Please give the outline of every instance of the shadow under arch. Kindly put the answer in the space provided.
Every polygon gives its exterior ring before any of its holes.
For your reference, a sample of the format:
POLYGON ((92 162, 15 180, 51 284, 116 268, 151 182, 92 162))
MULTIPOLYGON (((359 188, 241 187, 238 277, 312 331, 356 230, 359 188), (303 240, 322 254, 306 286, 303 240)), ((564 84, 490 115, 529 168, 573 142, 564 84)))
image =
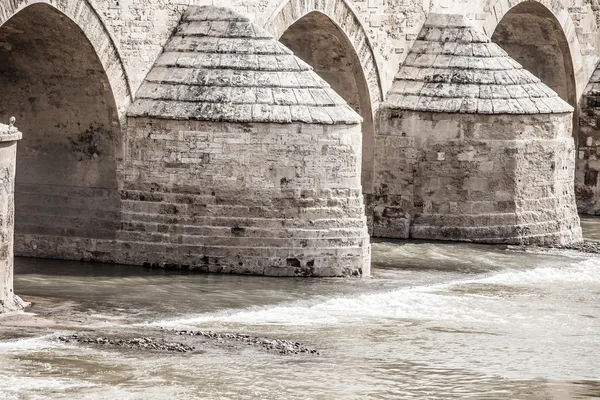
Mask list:
POLYGON ((122 133, 116 101, 108 76, 94 47, 80 26, 56 8, 40 1, 23 8, 0 26, 0 89, 3 93, 0 108, 0 116, 15 116, 24 138, 18 143, 15 191, 15 255, 68 259, 90 259, 110 262, 108 252, 96 251, 96 241, 114 240, 120 221, 120 199, 117 180, 118 160, 122 153, 122 133))
POLYGON ((355 110, 363 117, 362 130, 363 134, 362 155, 362 185, 364 194, 371 194, 373 185, 374 131, 372 102, 367 81, 358 55, 348 37, 336 23, 324 13, 317 11, 312 11, 296 21, 285 30, 280 39, 283 44, 293 51, 295 55, 313 67, 314 71, 322 78, 355 110))
MULTIPOLYGON (((580 110, 579 103, 580 95, 577 84, 577 77, 580 73, 580 69, 575 64, 579 61, 573 56, 579 48, 575 35, 570 28, 570 19, 562 19, 563 23, 557 18, 556 10, 551 9, 543 3, 535 1, 524 1, 509 9, 504 15, 494 30, 491 39, 501 47, 514 59, 549 87, 574 108, 573 117, 572 132, 576 149, 586 145, 584 135, 580 126, 580 110)), ((575 189, 578 212, 583 213, 594 209, 597 196, 595 187, 598 179, 590 179, 586 160, 575 157, 575 189)))
POLYGON ((568 40, 559 21, 547 7, 537 1, 527 1, 519 4, 510 9, 503 17, 498 24, 492 35, 492 41, 501 46, 509 55, 556 92, 564 100, 576 109, 577 105, 577 93, 574 67, 568 40))
POLYGON ((128 76, 124 63, 117 46, 117 41, 105 24, 100 15, 88 0, 17 0, 0 2, 0 26, 28 7, 35 5, 46 5, 58 11, 76 24, 92 44, 108 76, 122 123, 125 123, 125 113, 132 100, 133 88, 128 76))
POLYGON ((525 1, 513 7, 505 14, 496 27, 491 37, 492 41, 496 43, 525 68, 558 94, 564 100, 574 108, 573 119, 573 136, 577 147, 579 140, 579 123, 577 85, 573 60, 568 40, 559 21, 553 13, 544 4, 534 1, 525 1))

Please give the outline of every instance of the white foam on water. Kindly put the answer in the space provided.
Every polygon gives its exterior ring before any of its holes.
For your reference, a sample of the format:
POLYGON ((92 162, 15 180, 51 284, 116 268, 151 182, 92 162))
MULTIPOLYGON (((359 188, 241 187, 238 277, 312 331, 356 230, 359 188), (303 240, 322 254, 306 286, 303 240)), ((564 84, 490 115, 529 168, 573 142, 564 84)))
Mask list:
POLYGON ((57 344, 53 343, 47 340, 56 337, 52 334, 37 337, 14 340, 0 341, 0 354, 7 354, 17 352, 27 351, 34 350, 39 350, 49 348, 57 347, 57 344))
POLYGON ((37 316, 38 314, 32 312, 20 310, 16 311, 12 311, 6 312, 0 314, 0 321, 13 318, 16 316, 37 316))
MULTIPOLYGON (((224 312, 210 313, 179 319, 153 322, 147 325, 172 328, 197 327, 211 323, 220 322, 253 325, 319 325, 361 321, 367 318, 390 319, 433 319, 437 320, 458 319, 474 322, 500 318, 495 314, 491 314, 483 307, 473 308, 473 300, 466 297, 450 296, 435 291, 447 285, 435 285, 437 286, 408 288, 389 292, 339 297, 324 300, 305 300, 281 305, 258 307, 241 310, 231 310, 224 312)), ((481 299, 480 303, 493 302, 489 299, 481 299)))
POLYGON ((469 323, 479 323, 492 322, 496 324, 507 322, 507 311, 505 303, 501 311, 497 309, 499 299, 492 296, 467 295, 451 291, 453 287, 475 284, 482 285, 500 285, 513 286, 518 285, 567 284, 600 285, 600 259, 594 257, 575 264, 550 267, 541 267, 528 270, 508 270, 472 279, 454 281, 442 284, 404 288, 389 292, 365 294, 324 299, 308 299, 291 303, 196 315, 178 319, 152 322, 145 325, 173 328, 200 327, 216 323, 227 323, 253 325, 317 325, 355 322, 366 318, 432 320, 442 321, 453 320, 469 323))
POLYGON ((577 284, 596 285, 600 284, 600 259, 595 257, 573 264, 554 267, 541 267, 528 270, 511 270, 505 271, 481 278, 461 281, 456 284, 467 284, 472 283, 502 285, 534 285, 550 283, 563 284, 577 284))

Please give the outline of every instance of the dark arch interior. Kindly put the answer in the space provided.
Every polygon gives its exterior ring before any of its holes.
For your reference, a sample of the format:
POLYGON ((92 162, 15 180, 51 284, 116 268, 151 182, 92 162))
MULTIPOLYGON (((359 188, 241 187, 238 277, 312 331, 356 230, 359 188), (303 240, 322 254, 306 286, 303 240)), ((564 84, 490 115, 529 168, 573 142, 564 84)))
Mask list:
POLYGON ((120 129, 115 101, 105 72, 90 42, 75 23, 52 7, 44 4, 35 4, 22 10, 0 27, 0 116, 5 124, 13 114, 24 137, 18 144, 15 196, 15 251, 17 255, 69 258, 83 258, 81 242, 71 238, 114 238, 118 222, 119 197, 117 187, 117 156, 120 140, 120 129))
MULTIPOLYGON (((492 41, 501 46, 509 55, 556 92, 564 100, 577 109, 577 103, 574 70, 567 40, 560 24, 551 12, 543 5, 534 1, 526 1, 514 7, 503 17, 492 36, 492 41)), ((577 117, 573 121, 577 123, 577 117)))
POLYGON ((313 67, 316 73, 324 79, 353 108, 363 117, 362 182, 363 191, 368 194, 372 193, 372 179, 374 140, 373 116, 369 91, 360 61, 352 45, 343 31, 327 16, 319 12, 311 12, 297 21, 288 28, 281 37, 280 41, 304 61, 313 67))

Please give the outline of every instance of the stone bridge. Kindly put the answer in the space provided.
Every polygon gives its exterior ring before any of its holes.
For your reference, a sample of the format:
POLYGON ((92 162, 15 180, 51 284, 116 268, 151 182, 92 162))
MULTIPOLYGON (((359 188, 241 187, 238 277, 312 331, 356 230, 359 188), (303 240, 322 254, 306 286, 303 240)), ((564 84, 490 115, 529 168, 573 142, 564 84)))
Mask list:
POLYGON ((209 0, 0 0, 0 118, 16 117, 18 130, 3 125, 2 152, 2 257, 6 258, 3 303, 11 294, 13 221, 15 255, 109 262, 251 274, 311 276, 367 275, 370 262, 369 235, 394 238, 423 238, 497 243, 556 244, 582 240, 577 213, 597 214, 600 208, 599 178, 600 52, 600 4, 594 0, 443 0, 435 2, 415 0, 229 0, 215 8, 209 0))

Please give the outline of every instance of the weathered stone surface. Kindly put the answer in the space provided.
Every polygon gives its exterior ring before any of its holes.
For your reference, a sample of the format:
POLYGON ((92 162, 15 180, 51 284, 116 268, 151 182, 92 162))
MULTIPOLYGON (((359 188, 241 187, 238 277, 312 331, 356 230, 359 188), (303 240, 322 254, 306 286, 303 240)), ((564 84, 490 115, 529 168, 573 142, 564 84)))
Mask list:
POLYGON ((236 124, 223 122, 186 121, 143 118, 136 117, 129 120, 127 169, 129 173, 122 192, 123 230, 119 233, 117 261, 213 272, 226 272, 283 276, 332 276, 369 274, 370 248, 360 184, 360 125, 276 124, 236 124))
POLYGON ((213 7, 190 7, 176 32, 142 86, 129 114, 125 168, 127 173, 122 192, 123 231, 118 233, 118 243, 137 243, 135 247, 117 253, 117 261, 210 271, 289 276, 329 276, 369 274, 370 252, 360 181, 361 143, 360 117, 305 64, 263 30, 231 11, 213 7))
POLYGON ((324 124, 354 124, 362 122, 360 116, 353 111, 337 93, 305 63, 263 29, 231 10, 210 6, 188 8, 181 23, 136 94, 137 99, 128 111, 128 116, 158 118, 175 120, 184 119, 211 121, 283 123, 298 122, 324 124))
POLYGON ((387 106, 396 109, 413 111, 482 114, 516 114, 569 113, 574 109, 521 65, 508 56, 506 52, 475 27, 462 15, 450 16, 430 13, 418 36, 395 78, 393 85, 388 94, 387 106))
MULTIPOLYGON (((451 141, 451 119, 442 118, 443 112, 462 115, 455 122, 469 126, 483 116, 515 116, 515 126, 526 123, 523 115, 531 116, 534 125, 516 132, 540 131, 548 125, 536 116, 565 108, 538 78, 572 105, 583 104, 579 142, 578 188, 581 211, 595 212, 598 182, 596 105, 598 45, 597 10, 569 0, 565 2, 527 2, 500 0, 467 3, 445 0, 432 5, 417 1, 399 2, 337 0, 233 1, 218 4, 233 9, 189 8, 189 3, 178 0, 85 1, 75 0, 0 0, 0 79, 3 92, 0 114, 6 121, 14 112, 26 137, 19 145, 19 172, 16 185, 16 251, 21 255, 137 263, 133 249, 147 252, 151 264, 180 267, 164 254, 180 252, 164 240, 185 241, 179 232, 187 230, 200 237, 214 235, 211 216, 207 214, 198 227, 185 218, 173 225, 174 211, 187 210, 192 202, 203 203, 210 190, 190 199, 189 191, 197 186, 228 190, 236 184, 218 146, 245 154, 250 145, 225 142, 183 144, 179 137, 154 135, 140 140, 164 148, 164 162, 169 188, 152 183, 162 171, 143 170, 142 149, 130 149, 125 116, 131 102, 141 125, 157 124, 159 132, 166 128, 154 120, 166 116, 181 123, 237 121, 235 131, 247 129, 246 123, 265 121, 274 128, 292 121, 289 132, 275 144, 264 140, 257 152, 268 146, 271 156, 287 169, 283 149, 305 125, 335 124, 351 126, 357 118, 322 81, 326 80, 363 119, 362 191, 370 207, 366 217, 379 222, 377 233, 386 236, 407 236, 413 220, 407 197, 397 196, 396 187, 415 185, 413 176, 396 180, 398 172, 437 162, 467 163, 472 150, 455 145, 454 152, 437 149, 443 140, 451 141), (423 121, 405 129, 396 143, 375 139, 373 120, 381 133, 398 124, 401 115, 425 108, 441 117, 432 129, 426 120, 423 141, 431 141, 432 152, 417 152, 414 146, 425 146, 416 133, 423 121), (196 180, 202 165, 218 165, 224 166, 214 176, 228 175, 228 180, 196 180), (387 109, 378 116, 380 104, 386 100, 397 108, 386 120, 387 109), (278 38, 307 63, 295 58, 270 36, 278 38), (374 158, 380 159, 389 171, 374 170, 374 158), (154 224, 143 238, 133 231, 154 224), (399 64, 406 59, 404 73, 394 80, 399 64), (179 174, 187 179, 184 192, 180 192, 179 174), (426 11, 464 14, 430 14, 425 30, 426 11), (146 203, 163 202, 157 212, 146 203), (384 96, 393 85, 402 91, 384 96), (381 225, 382 216, 393 223, 381 225)), ((531 147, 542 152, 536 156, 517 147, 514 164, 525 156, 531 160, 563 150, 562 159, 569 159, 569 146, 552 141, 551 152, 537 140, 531 147)), ((319 156, 327 172, 337 172, 325 149, 328 133, 319 139, 319 156)), ((289 274, 297 263, 288 255, 290 266, 262 269, 274 274, 289 274)), ((245 272, 241 269, 201 262, 202 269, 245 272)), ((269 232, 273 220, 253 218, 252 222, 269 232)), ((328 219, 312 220, 319 231, 328 231, 328 219)), ((233 234, 228 221, 216 229, 223 235, 233 234)), ((303 222, 281 217, 285 224, 303 226, 303 222)), ((280 200, 280 195, 261 191, 260 196, 280 200)), ((314 185, 306 168, 302 184, 314 185)), ((352 180, 344 189, 361 191, 352 180)), ((355 226, 336 217, 330 217, 338 224, 355 226)), ((242 215, 234 206, 223 213, 242 215)), ((467 175, 451 181, 460 185, 467 175)), ((550 126, 549 133, 563 128, 550 126)))
POLYGON ((0 312, 13 311, 21 308, 26 305, 14 294, 13 285, 13 248, 14 226, 14 186, 17 142, 23 135, 12 125, 13 119, 11 119, 11 126, 0 123, 0 312))
MULTIPOLYGON (((362 155, 361 184, 366 201, 372 193, 374 150, 374 113, 377 109, 379 97, 379 88, 373 84, 377 74, 372 72, 369 76, 368 71, 362 68, 363 61, 357 51, 355 46, 358 26, 354 26, 349 32, 350 36, 347 36, 345 31, 325 13, 319 12, 312 12, 293 22, 279 38, 284 45, 293 51, 295 55, 308 64, 314 67, 314 71, 321 77, 363 118, 362 127, 362 155)), ((302 95, 306 92, 298 91, 295 96, 302 95)), ((348 26, 348 20, 344 20, 348 26)))
POLYGON ((564 244, 582 241, 575 201, 573 182, 575 151, 572 136, 572 108, 551 90, 526 71, 463 19, 431 15, 419 35, 390 92, 386 111, 381 113, 376 143, 375 190, 371 207, 373 211, 373 235, 378 236, 449 240, 463 240, 488 243, 543 244, 564 244), (440 61, 440 57, 449 57, 448 63, 440 61))
POLYGON ((403 112, 392 110, 382 117, 381 126, 385 128, 378 132, 378 156, 376 160, 377 177, 374 210, 374 236, 470 241, 490 243, 542 244, 547 245, 573 243, 582 240, 574 197, 573 176, 575 151, 570 133, 571 115, 524 115, 520 116, 403 112))

